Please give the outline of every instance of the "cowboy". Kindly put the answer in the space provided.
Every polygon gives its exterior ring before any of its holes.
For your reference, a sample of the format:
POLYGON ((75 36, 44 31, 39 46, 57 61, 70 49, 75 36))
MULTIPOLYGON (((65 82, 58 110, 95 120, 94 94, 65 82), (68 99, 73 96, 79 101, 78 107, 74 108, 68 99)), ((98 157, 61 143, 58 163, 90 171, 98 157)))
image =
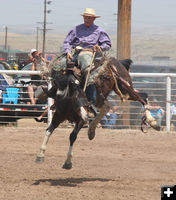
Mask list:
MULTIPOLYGON (((64 53, 66 54, 66 57, 62 58, 59 63, 54 69, 56 71, 60 69, 60 67, 67 67, 68 60, 69 61, 76 61, 82 72, 84 75, 87 72, 91 63, 94 51, 108 51, 111 47, 111 42, 109 37, 107 33, 100 27, 94 24, 95 19, 100 17, 101 16, 96 16, 95 11, 94 9, 90 8, 86 8, 84 12, 84 13, 80 15, 83 16, 84 22, 84 23, 77 26, 71 29, 64 41, 63 46, 64 53), (74 52, 72 55, 72 50, 74 50, 74 52)), ((94 104, 96 103, 96 89, 94 84, 92 84, 88 79, 87 90, 86 88, 86 93, 88 100, 94 104)), ((52 95, 49 96, 52 97, 52 95)))

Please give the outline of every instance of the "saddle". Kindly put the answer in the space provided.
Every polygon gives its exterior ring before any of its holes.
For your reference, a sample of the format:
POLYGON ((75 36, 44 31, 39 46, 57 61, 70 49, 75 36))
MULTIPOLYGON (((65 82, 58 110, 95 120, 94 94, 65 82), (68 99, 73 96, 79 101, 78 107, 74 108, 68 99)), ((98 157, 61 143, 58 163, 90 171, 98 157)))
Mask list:
POLYGON ((82 75, 81 72, 81 71, 76 65, 75 67, 75 62, 71 62, 71 61, 67 63, 67 66, 66 71, 71 71, 75 77, 79 80, 80 83, 82 75))

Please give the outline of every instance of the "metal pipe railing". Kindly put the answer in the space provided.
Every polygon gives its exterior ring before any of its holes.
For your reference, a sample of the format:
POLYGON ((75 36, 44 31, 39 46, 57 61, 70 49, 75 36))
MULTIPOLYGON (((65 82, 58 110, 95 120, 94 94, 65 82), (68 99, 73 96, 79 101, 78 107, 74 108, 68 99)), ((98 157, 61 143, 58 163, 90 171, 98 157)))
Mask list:
POLYGON ((170 106, 171 102, 171 77, 169 76, 167 76, 166 89, 166 129, 169 133, 170 131, 170 126, 171 112, 171 104, 170 106))
MULTIPOLYGON (((16 75, 20 74, 25 75, 41 75, 41 72, 39 71, 23 70, 0 70, 0 74, 6 74, 10 75, 14 74, 16 75)), ((52 102, 51 98, 48 98, 48 125, 49 125, 52 119, 52 110, 50 110, 50 108, 52 104, 52 102)), ((48 85, 48 90, 51 86, 51 80, 49 80, 48 85)))
POLYGON ((40 71, 36 71, 24 70, 0 70, 0 74, 14 74, 18 75, 19 74, 23 74, 26 75, 24 74, 29 75, 39 75, 42 73, 40 71))
MULTIPOLYGON (((130 73, 131 77, 159 77, 157 78, 161 77, 166 78, 166 130, 169 132, 171 129, 171 123, 170 125, 171 117, 171 89, 174 89, 170 87, 172 86, 173 88, 171 78, 176 78, 176 74, 166 73, 130 73)), ((30 75, 39 75, 42 73, 39 71, 32 71, 14 70, 0 70, 0 74, 14 74, 19 75, 17 74, 30 75)), ((50 109, 50 108, 52 104, 52 101, 49 97, 48 102, 48 123, 50 123, 52 119, 52 112, 50 109)), ((48 90, 51 86, 51 80, 49 80, 48 85, 48 90)), ((150 89, 154 89, 156 88, 152 88, 150 89)))

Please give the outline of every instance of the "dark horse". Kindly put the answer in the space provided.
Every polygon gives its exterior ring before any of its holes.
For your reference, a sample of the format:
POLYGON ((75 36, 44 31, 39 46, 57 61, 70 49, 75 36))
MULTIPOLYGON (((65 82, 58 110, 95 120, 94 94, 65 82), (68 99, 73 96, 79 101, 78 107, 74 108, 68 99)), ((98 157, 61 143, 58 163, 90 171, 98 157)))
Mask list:
MULTIPOLYGON (((58 80, 62 78, 64 80, 57 82, 57 78, 55 84, 57 89, 55 99, 55 111, 51 123, 47 129, 39 154, 36 159, 36 162, 43 162, 48 141, 55 128, 57 128, 62 121, 68 120, 75 123, 75 127, 70 135, 70 145, 66 160, 62 168, 68 169, 72 169, 72 161, 71 163, 72 155, 72 149, 78 133, 83 126, 87 120, 89 106, 84 92, 80 87, 76 78, 71 74, 65 75, 58 73, 58 80)), ((95 134, 96 125, 100 122, 102 118, 108 111, 110 107, 106 99, 110 92, 113 91, 118 95, 119 95, 122 101, 127 100, 131 100, 140 102, 146 109, 147 122, 155 129, 159 129, 156 122, 152 117, 149 111, 146 106, 147 104, 147 100, 139 95, 133 88, 132 81, 128 71, 119 61, 114 58, 106 59, 96 79, 95 84, 96 82, 97 96, 96 105, 100 111, 92 122, 90 123, 88 131, 88 136, 90 140, 94 138, 95 134)))

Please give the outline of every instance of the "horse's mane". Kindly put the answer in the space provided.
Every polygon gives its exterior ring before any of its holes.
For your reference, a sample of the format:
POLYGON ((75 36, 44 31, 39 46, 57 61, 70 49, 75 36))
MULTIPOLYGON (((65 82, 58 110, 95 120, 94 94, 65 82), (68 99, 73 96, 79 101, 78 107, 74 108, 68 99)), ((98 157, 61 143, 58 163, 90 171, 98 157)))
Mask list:
POLYGON ((69 74, 65 74, 62 70, 58 71, 57 71, 55 75, 54 82, 57 88, 61 89, 59 90, 63 90, 68 86, 70 79, 69 78, 69 74))
POLYGON ((128 71, 130 67, 130 65, 132 62, 132 60, 130 59, 118 60, 114 57, 110 57, 108 60, 108 65, 112 65, 116 66, 117 70, 120 71, 118 70, 122 71, 121 70, 124 72, 127 70, 128 71))
POLYGON ((123 60, 119 60, 119 61, 127 70, 128 71, 129 71, 130 65, 134 62, 130 59, 125 59, 123 60))

